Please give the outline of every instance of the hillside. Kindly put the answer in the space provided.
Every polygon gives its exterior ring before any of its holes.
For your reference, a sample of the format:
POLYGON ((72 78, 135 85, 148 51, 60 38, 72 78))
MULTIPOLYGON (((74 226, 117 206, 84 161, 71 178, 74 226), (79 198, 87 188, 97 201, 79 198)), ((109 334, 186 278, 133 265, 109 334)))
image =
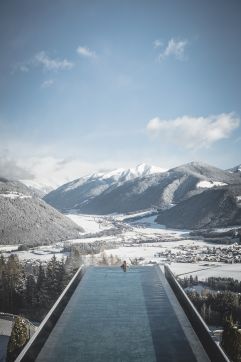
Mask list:
POLYGON ((34 192, 20 182, 14 181, 10 181, 0 177, 0 211, 1 215, 0 222, 0 244, 38 244, 40 243, 47 244, 68 239, 78 238, 78 234, 84 230, 42 200, 35 196, 34 192))
POLYGON ((114 179, 110 177, 96 175, 67 184, 48 194, 44 199, 52 205, 60 210, 67 211, 73 209, 78 213, 97 214, 124 213, 153 208, 166 209, 171 207, 195 195, 200 195, 205 189, 214 189, 235 184, 240 184, 241 180, 238 175, 201 163, 192 162, 169 170, 165 172, 142 174, 132 179, 114 179))
POLYGON ((156 219, 159 224, 162 224, 172 228, 191 229, 209 228, 218 227, 223 227, 241 225, 241 204, 240 200, 241 190, 241 185, 239 186, 230 186, 219 188, 206 190, 198 195, 193 196, 170 209, 162 211, 156 219))
MULTIPOLYGON (((140 164, 136 168, 126 169, 119 169, 105 173, 97 173, 80 178, 65 184, 53 191, 47 194, 44 198, 44 200, 53 206, 62 211, 70 210, 74 209, 80 211, 82 207, 88 204, 107 190, 113 190, 128 182, 145 176, 146 177, 164 172, 161 168, 140 164)), ((95 214, 95 211, 91 212, 95 214)))

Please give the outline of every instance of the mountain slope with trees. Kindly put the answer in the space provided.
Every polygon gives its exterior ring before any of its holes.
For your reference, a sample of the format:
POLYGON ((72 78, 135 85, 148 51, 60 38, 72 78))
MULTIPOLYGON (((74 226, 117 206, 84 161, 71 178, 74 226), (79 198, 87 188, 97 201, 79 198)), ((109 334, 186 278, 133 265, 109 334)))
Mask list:
POLYGON ((221 188, 206 190, 199 194, 189 198, 169 209, 161 211, 157 218, 157 223, 166 225, 167 227, 176 228, 194 229, 233 226, 241 225, 241 206, 239 201, 239 197, 241 194, 241 185, 239 186, 229 186, 221 188))
POLYGON ((164 210, 182 202, 196 195, 200 195, 206 190, 210 190, 210 196, 212 191, 233 185, 241 185, 241 177, 237 174, 231 173, 203 163, 192 162, 169 170, 165 172, 141 174, 133 179, 128 179, 121 182, 114 180, 110 184, 100 185, 103 180, 103 174, 100 179, 95 179, 95 185, 98 184, 98 192, 95 193, 95 188, 91 189, 92 194, 87 193, 92 178, 89 178, 87 183, 82 180, 77 187, 72 188, 70 184, 64 185, 56 190, 45 196, 44 200, 60 210, 67 212, 70 209, 78 213, 93 214, 99 214, 122 213, 133 212, 145 209, 156 208, 164 210))
POLYGON ((0 222, 0 244, 27 244, 31 245, 42 244, 49 244, 53 242, 71 239, 78 238, 83 229, 42 200, 39 199, 30 189, 21 183, 16 181, 11 181, 1 178, 0 181, 0 211, 1 215, 0 222))

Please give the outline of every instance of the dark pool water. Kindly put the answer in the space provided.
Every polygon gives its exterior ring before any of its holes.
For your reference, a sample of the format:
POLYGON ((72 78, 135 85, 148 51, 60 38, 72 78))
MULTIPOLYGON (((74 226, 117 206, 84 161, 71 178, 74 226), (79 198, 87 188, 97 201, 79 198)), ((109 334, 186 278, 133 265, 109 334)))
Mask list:
POLYGON ((37 361, 56 361, 106 362, 151 362, 160 361, 191 362, 197 360, 185 335, 160 278, 158 268, 151 267, 134 267, 123 273, 122 268, 112 267, 97 267, 89 268, 74 293, 39 355, 37 361))

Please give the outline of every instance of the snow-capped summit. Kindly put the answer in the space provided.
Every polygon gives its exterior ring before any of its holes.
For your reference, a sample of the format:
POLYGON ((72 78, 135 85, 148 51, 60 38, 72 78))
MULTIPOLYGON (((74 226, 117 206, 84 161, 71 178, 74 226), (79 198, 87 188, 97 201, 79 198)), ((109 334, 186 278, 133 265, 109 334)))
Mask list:
POLYGON ((111 171, 103 172, 99 172, 85 176, 65 184, 61 186, 61 190, 68 191, 72 190, 84 185, 87 182, 92 182, 97 181, 105 183, 109 185, 116 183, 120 184, 121 183, 132 180, 139 177, 143 177, 151 175, 157 173, 165 172, 165 170, 159 167, 142 163, 133 168, 126 169, 122 168, 116 169, 111 171))
POLYGON ((228 169, 229 172, 234 173, 241 173, 241 164, 238 165, 232 168, 228 169))
POLYGON ((65 184, 46 195, 44 199, 52 205, 62 210, 75 207, 87 203, 91 199, 99 195, 111 187, 113 188, 118 187, 126 182, 156 174, 160 174, 166 171, 160 167, 148 165, 143 163, 133 168, 126 169, 122 168, 106 172, 99 172, 85 176, 65 184))
POLYGON ((126 169, 118 169, 110 172, 94 174, 68 183, 46 195, 44 199, 53 206, 60 210, 74 210, 79 213, 100 214, 122 213, 155 208, 162 209, 171 207, 181 202, 186 199, 203 192, 208 189, 224 189, 231 185, 240 183, 240 178, 238 174, 234 174, 200 162, 191 162, 169 170, 166 172, 158 167, 141 164, 134 168, 126 169))
POLYGON ((116 180, 114 181, 126 181, 134 179, 138 177, 143 177, 151 175, 151 174, 164 172, 167 171, 159 167, 142 163, 133 168, 126 169, 122 168, 111 171, 105 174, 103 174, 103 179, 107 179, 112 178, 116 180))

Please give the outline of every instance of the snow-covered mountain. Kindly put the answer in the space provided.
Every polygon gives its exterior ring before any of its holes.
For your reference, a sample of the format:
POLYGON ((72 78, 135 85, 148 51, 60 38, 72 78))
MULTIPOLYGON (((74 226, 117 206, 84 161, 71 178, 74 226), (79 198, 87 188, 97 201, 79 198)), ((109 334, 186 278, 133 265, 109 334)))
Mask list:
POLYGON ((20 180, 21 184, 22 183, 31 189, 36 195, 37 196, 42 198, 45 195, 53 190, 54 188, 52 185, 47 182, 44 181, 27 179, 28 180, 20 180))
POLYGON ((77 212, 81 213, 98 214, 123 213, 137 211, 150 208, 167 209, 195 195, 200 194, 207 189, 225 188, 233 184, 240 184, 240 178, 239 176, 203 163, 192 162, 169 170, 165 172, 149 166, 143 165, 137 167, 134 172, 129 170, 118 170, 105 174, 95 174, 72 182, 64 185, 45 196, 45 200, 55 207, 63 211, 73 209, 77 212))
POLYGON ((239 165, 238 165, 232 168, 228 169, 229 172, 234 173, 240 173, 241 176, 241 164, 239 165))
POLYGON ((100 195, 109 188, 113 189, 120 186, 125 183, 140 178, 163 173, 165 170, 155 166, 150 166, 145 164, 141 164, 134 168, 126 169, 121 168, 106 173, 102 172, 96 173, 82 177, 71 182, 65 184, 56 189, 45 196, 44 200, 61 211, 71 209, 78 209, 89 202, 94 198, 100 195))
POLYGON ((157 219, 158 223, 166 225, 167 227, 176 228, 195 229, 234 226, 241 225, 241 207, 240 203, 241 197, 241 184, 239 185, 232 185, 222 188, 208 189, 199 194, 194 195, 171 208, 170 209, 161 211, 157 219))
POLYGON ((60 188, 66 191, 73 190, 79 187, 79 186, 83 186, 86 182, 93 181, 102 181, 110 185, 116 183, 120 184, 124 182, 132 180, 136 178, 141 177, 148 176, 153 174, 165 172, 166 170, 160 168, 156 166, 150 166, 144 163, 132 168, 127 169, 121 168, 107 172, 101 172, 88 175, 78 179, 71 182, 67 183, 60 188))
POLYGON ((17 181, 10 181, 0 177, 0 212, 1 216, 0 221, 0 244, 30 244, 34 245, 43 243, 48 244, 55 242, 79 237, 79 233, 84 230, 68 218, 46 203, 38 198, 33 191, 23 184, 17 181))

